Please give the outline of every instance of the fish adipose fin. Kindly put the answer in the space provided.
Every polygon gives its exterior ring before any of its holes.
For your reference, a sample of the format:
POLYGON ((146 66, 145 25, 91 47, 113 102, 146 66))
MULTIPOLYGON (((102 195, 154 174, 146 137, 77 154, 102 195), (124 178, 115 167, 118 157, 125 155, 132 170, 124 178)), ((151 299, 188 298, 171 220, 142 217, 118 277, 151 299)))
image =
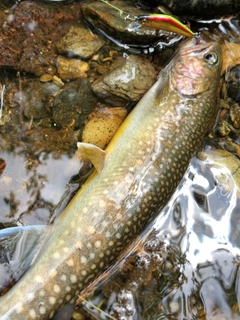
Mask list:
POLYGON ((92 163, 95 168, 97 172, 101 172, 103 168, 105 160, 105 155, 106 155, 105 151, 96 146, 92 144, 80 142, 77 143, 78 151, 80 151, 82 157, 88 159, 92 163))

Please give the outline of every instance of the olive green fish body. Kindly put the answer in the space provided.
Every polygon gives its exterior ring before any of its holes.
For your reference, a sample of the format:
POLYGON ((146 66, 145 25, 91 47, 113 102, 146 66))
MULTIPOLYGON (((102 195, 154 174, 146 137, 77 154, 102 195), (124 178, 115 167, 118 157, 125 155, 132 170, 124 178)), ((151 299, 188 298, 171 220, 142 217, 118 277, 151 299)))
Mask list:
POLYGON ((209 129, 210 124, 217 111, 216 100, 221 64, 220 45, 211 43, 197 44, 195 40, 189 40, 162 73, 156 83, 138 104, 119 129, 107 148, 104 166, 101 172, 93 174, 64 211, 50 233, 32 266, 22 278, 5 296, 0 298, 0 319, 47 319, 75 296, 110 265, 134 238, 140 233, 144 226, 167 202, 180 181, 192 155, 209 129), (188 88, 181 86, 184 80, 188 88))

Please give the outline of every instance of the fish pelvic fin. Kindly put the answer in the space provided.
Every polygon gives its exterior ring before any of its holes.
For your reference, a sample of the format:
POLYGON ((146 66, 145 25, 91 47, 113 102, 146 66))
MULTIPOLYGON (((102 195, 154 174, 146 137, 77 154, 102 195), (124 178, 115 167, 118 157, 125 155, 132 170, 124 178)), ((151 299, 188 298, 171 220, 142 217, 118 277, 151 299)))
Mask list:
POLYGON ((105 158, 106 154, 105 151, 98 147, 92 144, 80 142, 77 143, 78 150, 83 158, 84 159, 88 159, 93 165, 98 173, 101 172, 104 166, 105 158))

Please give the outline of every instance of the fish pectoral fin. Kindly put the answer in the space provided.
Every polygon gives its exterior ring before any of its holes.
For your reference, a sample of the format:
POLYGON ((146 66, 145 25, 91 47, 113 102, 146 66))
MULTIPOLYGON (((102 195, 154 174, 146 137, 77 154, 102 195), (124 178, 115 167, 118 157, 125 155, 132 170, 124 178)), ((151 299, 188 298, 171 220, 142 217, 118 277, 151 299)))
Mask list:
POLYGON ((24 274, 31 264, 35 257, 39 251, 43 240, 44 240, 46 235, 49 228, 48 226, 42 226, 30 226, 16 227, 8 228, 0 230, 0 268, 1 272, 0 287, 4 288, 8 286, 8 282, 12 280, 16 281, 24 274))
POLYGON ((80 142, 78 142, 77 145, 78 149, 83 157, 88 159, 92 163, 95 168, 97 172, 101 172, 104 166, 105 159, 105 155, 106 155, 105 151, 96 146, 92 144, 80 142))

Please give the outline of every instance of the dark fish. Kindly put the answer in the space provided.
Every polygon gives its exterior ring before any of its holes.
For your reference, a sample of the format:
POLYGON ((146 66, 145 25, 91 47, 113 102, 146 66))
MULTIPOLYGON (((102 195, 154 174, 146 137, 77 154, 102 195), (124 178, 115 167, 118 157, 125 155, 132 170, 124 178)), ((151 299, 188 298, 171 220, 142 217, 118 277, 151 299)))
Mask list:
POLYGON ((4 296, 0 298, 0 320, 50 319, 65 304, 69 301, 106 269, 137 236, 148 222, 164 207, 182 178, 193 154, 210 128, 217 113, 217 97, 221 67, 221 49, 219 44, 190 38, 181 48, 178 53, 169 64, 160 74, 159 79, 138 104, 123 123, 104 152, 94 146, 80 143, 79 146, 86 156, 93 161, 97 169, 89 178, 64 211, 48 236, 31 267, 15 286, 4 296))

